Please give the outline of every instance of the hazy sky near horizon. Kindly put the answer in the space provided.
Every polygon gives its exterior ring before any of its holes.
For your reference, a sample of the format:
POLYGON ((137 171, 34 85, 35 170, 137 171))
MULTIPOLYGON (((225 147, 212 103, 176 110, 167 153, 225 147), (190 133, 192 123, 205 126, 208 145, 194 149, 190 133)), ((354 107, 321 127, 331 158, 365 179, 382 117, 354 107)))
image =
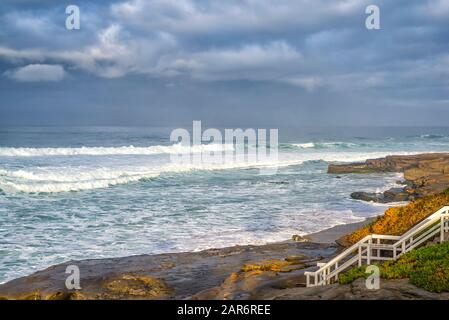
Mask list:
POLYGON ((449 1, 445 0, 220 0, 118 0, 112 1, 62 0, 1 0, 0 5, 0 125, 176 125, 198 119, 209 125, 443 125, 448 125, 449 115, 449 1), (65 7, 70 4, 78 5, 81 11, 81 30, 65 29, 65 7), (370 3, 380 7, 381 30, 366 30, 365 25, 365 9, 370 3))

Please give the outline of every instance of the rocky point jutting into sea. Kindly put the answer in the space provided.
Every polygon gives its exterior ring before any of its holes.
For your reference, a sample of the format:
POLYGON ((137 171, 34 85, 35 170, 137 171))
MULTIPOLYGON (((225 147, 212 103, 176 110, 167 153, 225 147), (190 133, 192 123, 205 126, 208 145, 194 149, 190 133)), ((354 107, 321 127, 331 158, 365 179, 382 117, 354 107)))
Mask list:
POLYGON ((395 188, 388 190, 381 194, 358 191, 351 194, 354 199, 387 203, 397 201, 408 201, 428 195, 439 193, 447 189, 449 185, 449 153, 430 153, 426 154, 399 156, 389 156, 379 159, 371 159, 367 160, 363 163, 358 163, 334 165, 329 165, 328 169, 328 173, 334 174, 357 173, 390 172, 399 172, 403 173, 405 181, 402 182, 406 185, 404 188, 395 188))
POLYGON ((392 280, 382 280, 381 290, 368 291, 360 279, 345 285, 334 284, 325 287, 305 288, 304 271, 313 269, 317 261, 325 261, 367 233, 379 230, 387 234, 399 234, 432 213, 441 206, 449 204, 449 194, 443 191, 449 187, 449 153, 408 156, 391 156, 362 163, 329 166, 328 172, 334 174, 384 172, 403 172, 406 186, 401 189, 393 189, 380 194, 373 194, 360 192, 351 194, 356 199, 382 202, 407 200, 412 202, 404 207, 388 209, 386 215, 363 223, 341 226, 304 237, 296 237, 292 240, 259 246, 239 246, 195 252, 136 256, 108 259, 70 261, 0 285, 0 299, 168 299, 180 298, 191 299, 397 299, 448 299, 449 293, 431 293, 415 286, 406 279, 392 280), (81 273, 81 290, 67 290, 65 284, 67 276, 65 272, 68 265, 77 265, 81 273))

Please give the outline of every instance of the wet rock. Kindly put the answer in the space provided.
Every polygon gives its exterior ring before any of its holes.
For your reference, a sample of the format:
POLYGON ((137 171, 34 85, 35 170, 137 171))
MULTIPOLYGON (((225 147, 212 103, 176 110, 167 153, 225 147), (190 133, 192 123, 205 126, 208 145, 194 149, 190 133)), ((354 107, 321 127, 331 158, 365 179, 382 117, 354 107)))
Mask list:
POLYGON ((355 199, 369 202, 384 203, 394 202, 409 201, 410 197, 413 193, 406 192, 404 188, 393 188, 388 190, 383 193, 356 192, 351 193, 351 198, 355 199))
POLYGON ((270 184, 285 185, 289 184, 291 182, 287 181, 269 181, 270 184))
POLYGON ((383 196, 387 203, 388 202, 394 202, 407 201, 409 197, 410 194, 405 191, 404 188, 393 188, 388 190, 383 193, 383 196))
POLYGON ((358 192, 355 192, 351 193, 350 197, 354 199, 359 200, 370 202, 384 202, 383 195, 378 193, 358 192))

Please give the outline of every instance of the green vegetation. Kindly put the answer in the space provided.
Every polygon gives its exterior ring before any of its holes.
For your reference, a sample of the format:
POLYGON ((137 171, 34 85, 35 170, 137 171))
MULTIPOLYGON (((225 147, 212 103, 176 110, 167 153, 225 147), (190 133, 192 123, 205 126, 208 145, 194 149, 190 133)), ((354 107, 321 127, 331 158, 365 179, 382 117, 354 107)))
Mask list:
POLYGON ((339 275, 339 283, 342 284, 349 284, 353 282, 355 280, 359 278, 365 278, 370 274, 365 272, 367 266, 363 266, 359 267, 353 268, 339 275))
MULTIPOLYGON (((449 241, 444 243, 427 247, 420 248, 409 252, 402 256, 396 261, 390 261, 377 265, 380 269, 381 278, 388 279, 398 279, 409 278, 411 283, 428 291, 437 292, 449 291, 449 241)), ((366 278, 369 274, 365 272, 366 266, 354 268, 344 273, 339 276, 339 284, 345 284, 351 283, 358 278, 366 278)))

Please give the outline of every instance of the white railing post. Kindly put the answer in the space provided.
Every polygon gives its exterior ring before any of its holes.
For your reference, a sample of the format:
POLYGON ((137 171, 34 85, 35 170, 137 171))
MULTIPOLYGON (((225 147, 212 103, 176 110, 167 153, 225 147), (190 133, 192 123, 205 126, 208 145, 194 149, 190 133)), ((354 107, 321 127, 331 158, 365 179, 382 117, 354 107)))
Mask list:
MULTIPOLYGON (((336 262, 335 265, 335 270, 337 270, 339 266, 338 262, 336 262)), ((335 276, 335 281, 338 281, 338 271, 335 276)))
POLYGON ((367 251, 367 265, 370 265, 371 261, 371 249, 372 239, 370 239, 368 240, 367 251))
POLYGON ((445 227, 444 226, 445 222, 445 218, 443 214, 440 219, 440 243, 444 242, 444 231, 445 227))
POLYGON ((358 246, 358 266, 360 267, 362 264, 362 247, 360 243, 358 246))
POLYGON ((449 222, 447 218, 448 218, 447 213, 447 211, 444 218, 444 232, 448 232, 449 230, 449 226, 448 224, 449 222))
MULTIPOLYGON (((376 250, 377 258, 381 258, 381 252, 379 248, 376 250)), ((381 239, 379 237, 377 240, 377 244, 380 245, 380 243, 381 239)))

